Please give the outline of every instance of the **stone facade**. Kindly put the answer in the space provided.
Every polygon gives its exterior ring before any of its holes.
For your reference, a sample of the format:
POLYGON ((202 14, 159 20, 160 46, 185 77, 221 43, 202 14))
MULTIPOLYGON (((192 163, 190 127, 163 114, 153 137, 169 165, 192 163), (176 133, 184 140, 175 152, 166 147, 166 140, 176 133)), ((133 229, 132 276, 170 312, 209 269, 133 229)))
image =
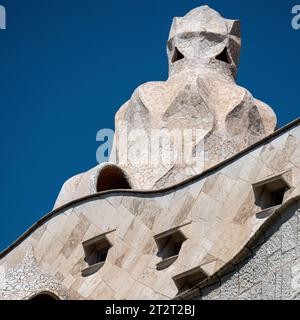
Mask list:
MULTIPOLYGON (((300 194, 300 122, 296 121, 259 144, 228 161, 184 183, 167 189, 149 192, 127 191, 109 191, 82 198, 57 209, 41 220, 17 242, 0 256, 0 265, 5 274, 20 265, 31 247, 38 267, 51 278, 55 277, 67 292, 67 299, 173 299, 179 294, 175 278, 198 267, 206 278, 210 279, 220 272, 241 252, 252 238, 275 216, 279 214, 283 216, 300 194), (268 181, 279 173, 290 181, 290 187, 285 194, 282 204, 266 211, 259 206, 253 187, 258 181, 268 181), (174 228, 180 230, 186 238, 176 261, 166 269, 157 270, 156 265, 161 262, 155 237, 174 228), (89 276, 83 277, 81 271, 87 267, 83 243, 108 232, 106 236, 112 246, 108 253, 104 266, 89 276)), ((282 266, 290 268, 292 273, 297 269, 290 261, 296 261, 293 254, 299 251, 299 245, 295 246, 295 239, 291 238, 297 225, 295 218, 282 226, 279 243, 270 240, 270 245, 275 242, 274 247, 267 257, 276 266, 276 258, 288 263, 282 266)), ((248 293, 247 265, 242 268, 245 281, 241 294, 248 293)), ((20 297, 13 292, 6 297, 20 297)), ((251 263, 260 262, 254 257, 251 263)))
POLYGON ((50 293, 60 299, 63 300, 67 299, 68 295, 67 291, 57 278, 50 275, 39 268, 31 246, 29 246, 26 254, 22 262, 15 267, 11 268, 6 271, 3 267, 0 271, 0 300, 28 300, 42 293, 50 293))
MULTIPOLYGON (((241 43, 240 21, 224 19, 220 14, 206 6, 202 6, 193 10, 182 18, 174 18, 167 46, 169 66, 169 78, 164 82, 152 82, 144 84, 137 88, 129 101, 124 104, 116 114, 114 146, 109 160, 111 164, 119 165, 130 180, 130 184, 133 189, 144 190, 161 189, 178 183, 196 175, 229 158, 272 133, 276 127, 276 116, 269 106, 253 97, 249 91, 237 85, 236 80, 241 43), (192 164, 184 160, 182 141, 190 131, 194 135, 188 143, 193 153, 192 164), (153 147, 154 135, 159 135, 159 145, 153 147), (153 154, 159 157, 154 163, 150 161, 153 154)), ((95 173, 103 169, 103 165, 72 178, 64 184, 55 206, 61 205, 77 198, 94 192, 93 184, 95 173)))
MULTIPOLYGON (((300 168, 300 120, 296 121, 273 133, 276 121, 271 109, 255 99, 244 89, 237 87, 234 80, 238 60, 239 44, 239 22, 225 19, 206 6, 193 11, 183 18, 174 20, 168 45, 170 61, 170 80, 174 86, 172 90, 196 103, 200 108, 201 119, 209 119, 209 107, 201 109, 205 104, 198 104, 192 93, 199 89, 201 99, 207 94, 205 102, 215 106, 213 124, 207 127, 209 133, 204 142, 208 150, 221 156, 209 157, 203 172, 196 172, 188 179, 185 169, 179 166, 176 175, 170 174, 158 191, 156 183, 166 174, 159 170, 150 174, 124 168, 116 161, 102 164, 86 173, 73 178, 65 184, 55 205, 55 209, 39 221, 19 239, 0 255, 0 299, 30 299, 41 294, 48 294, 59 299, 292 299, 299 298, 300 249, 299 226, 300 168), (189 90, 180 91, 179 87, 186 88, 184 69, 195 76, 189 90), (216 57, 226 47, 228 51, 227 62, 216 63, 216 57), (188 39, 193 46, 201 39, 198 53, 184 43, 188 39), (137 190, 132 188, 148 189, 142 180, 147 180, 152 190, 137 190), (206 79, 199 80, 198 63, 206 79), (219 142, 212 137, 221 136, 219 142), (171 179, 178 174, 179 179, 171 179)), ((162 85, 146 85, 146 106, 153 97, 154 107, 162 85)), ((186 112, 173 117, 169 124, 185 119, 190 124, 190 109, 176 99, 186 112)), ((142 97, 139 89, 128 105, 134 115, 138 109, 136 103, 142 97)), ((173 91, 168 91, 164 98, 168 102, 168 97, 173 91)), ((127 114, 121 111, 117 117, 127 114)), ((141 122, 143 128, 147 122, 141 122)))
POLYGON ((225 19, 206 5, 193 10, 182 18, 174 18, 167 46, 169 66, 169 79, 165 82, 153 82, 144 84, 137 88, 130 100, 123 105, 116 116, 115 154, 113 151, 112 161, 116 161, 128 174, 132 179, 134 187, 140 189, 150 189, 171 186, 219 163, 272 133, 276 126, 276 117, 271 108, 262 102, 257 100, 245 89, 237 85, 235 81, 239 59, 241 42, 239 21, 225 19), (139 160, 151 153, 150 146, 144 143, 151 139, 152 129, 174 131, 178 129, 181 133, 184 129, 201 130, 200 138, 192 142, 195 150, 204 148, 204 163, 199 166, 189 166, 181 159, 174 158, 165 165, 158 166, 153 165, 139 166, 139 162, 122 163, 122 153, 126 152, 131 157, 136 150, 140 150, 139 160), (125 151, 118 147, 118 143, 124 135, 124 126, 129 132, 143 128, 144 134, 137 135, 129 141, 125 151))
POLYGON ((268 228, 260 233, 259 238, 250 245, 239 263, 229 265, 225 268, 225 272, 221 272, 215 279, 210 280, 210 284, 194 290, 188 294, 190 299, 193 295, 195 299, 210 300, 285 300, 300 299, 300 202, 296 200, 292 205, 278 216, 268 228))

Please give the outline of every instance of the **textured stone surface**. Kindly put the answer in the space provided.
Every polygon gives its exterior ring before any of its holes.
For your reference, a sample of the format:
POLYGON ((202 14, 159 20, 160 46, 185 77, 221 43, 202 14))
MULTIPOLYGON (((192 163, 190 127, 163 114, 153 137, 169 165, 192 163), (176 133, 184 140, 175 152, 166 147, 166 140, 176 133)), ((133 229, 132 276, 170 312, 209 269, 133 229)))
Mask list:
MULTIPOLYGON (((167 50, 169 65, 169 78, 163 82, 151 82, 142 85, 135 90, 130 100, 125 103, 116 114, 115 137, 110 162, 119 165, 125 173, 134 189, 144 190, 159 189, 176 184, 217 164, 250 146, 273 132, 276 126, 276 116, 270 107, 253 97, 250 92, 236 84, 236 80, 241 44, 240 21, 224 19, 220 14, 207 6, 203 6, 193 10, 181 18, 174 18, 167 45, 167 50), (186 130, 192 130, 194 137, 197 131, 202 133, 189 143, 176 144, 184 140, 186 130), (182 154, 182 150, 188 145, 193 151, 193 163, 189 163, 182 154), (161 138, 160 143, 152 144, 156 129, 161 138), (174 145, 169 146, 165 135, 166 131, 171 135, 174 145), (184 57, 178 61, 178 51, 184 57), (154 163, 150 161, 153 157, 158 160, 154 163), (226 58, 218 58, 223 53, 226 58)), ((56 203, 56 207, 73 199, 95 192, 95 181, 107 164, 103 164, 85 173, 77 176, 66 182, 56 203)))
MULTIPOLYGON (((174 18, 167 46, 169 65, 169 79, 165 82, 152 82, 141 85, 134 93, 131 99, 117 112, 116 121, 115 154, 111 155, 113 159, 123 158, 121 152, 117 146, 123 132, 121 128, 125 124, 129 132, 137 128, 146 130, 147 136, 150 140, 151 129, 159 129, 166 128, 170 130, 197 129, 203 130, 204 141, 195 142, 194 148, 205 148, 204 165, 202 169, 206 169, 224 160, 273 132, 276 126, 276 117, 272 110, 265 104, 255 99, 247 90, 236 85, 235 80, 238 65, 241 42, 239 21, 224 19, 218 13, 206 6, 194 9, 182 18, 174 18), (227 62, 221 61, 216 57, 226 50, 227 62), (184 58, 174 61, 179 51, 184 58)), ((139 167, 135 163, 122 165, 131 178, 135 187, 141 189, 149 189, 171 185, 189 177, 188 171, 192 175, 202 172, 197 169, 186 170, 187 164, 176 159, 164 168, 155 166, 139 167)), ((128 149, 135 147, 149 153, 153 151, 144 148, 145 140, 137 137, 128 145, 128 149)))
POLYGON ((278 220, 277 228, 271 227, 264 233, 268 235, 264 243, 253 249, 250 257, 246 260, 233 272, 220 278, 220 285, 216 285, 201 289, 201 297, 198 296, 194 299, 201 299, 205 300, 211 297, 218 300, 223 300, 227 299, 234 300, 261 300, 279 300, 283 299, 285 300, 298 299, 300 292, 300 261, 296 254, 295 247, 300 247, 300 238, 296 237, 293 231, 298 229, 300 225, 300 221, 297 214, 300 206, 300 201, 297 206, 293 206, 284 212, 278 220), (279 247, 275 254, 272 250, 268 252, 268 248, 274 248, 273 239, 286 239, 288 229, 290 234, 288 238, 294 240, 291 242, 294 246, 287 245, 285 241, 279 242, 279 247), (285 251, 288 247, 290 249, 288 256, 285 251), (213 290, 208 289, 213 288, 213 290))
MULTIPOLYGON (((166 190, 147 191, 114 191, 96 195, 99 174, 111 164, 103 164, 85 174, 78 176, 66 183, 56 203, 56 207, 72 200, 76 200, 59 208, 37 224, 17 244, 0 255, 0 299, 28 299, 39 292, 48 291, 63 299, 173 299, 179 294, 173 277, 199 269, 211 280, 218 276, 218 281, 206 288, 199 287, 194 291, 189 291, 187 296, 202 299, 299 299, 300 275, 300 216, 299 212, 300 176, 299 152, 300 146, 300 129, 299 122, 289 126, 246 152, 202 175, 166 190), (291 188, 285 193, 282 207, 269 211, 270 216, 263 216, 252 185, 278 174, 288 176, 291 188), (180 230, 185 237, 177 260, 166 269, 158 271, 156 265, 163 260, 158 254, 158 247, 154 237, 175 228, 180 230), (101 269, 89 276, 83 277, 80 271, 87 267, 83 243, 104 234, 112 246, 101 269), (248 253, 246 259, 234 260, 240 252, 248 253), (260 235, 256 242, 247 246, 256 233, 260 235), (225 266, 227 271, 219 275, 225 266), (269 223, 278 214, 278 219, 269 223)), ((243 137, 244 117, 237 116, 242 122, 232 122, 228 115, 229 109, 235 110, 237 101, 241 102, 241 95, 234 90, 241 90, 244 101, 245 90, 237 87, 234 78, 238 54, 232 48, 233 43, 231 37, 237 37, 238 24, 222 18, 212 10, 205 7, 191 12, 187 17, 174 21, 169 42, 169 56, 177 42, 187 59, 180 60, 170 67, 170 81, 177 85, 177 77, 181 78, 186 69, 190 71, 190 62, 195 58, 205 76, 202 85, 215 86, 216 90, 208 89, 206 101, 225 110, 214 115, 223 115, 224 119, 214 119, 214 127, 209 137, 214 137, 214 130, 226 130, 226 119, 230 119, 230 128, 238 128, 242 131, 236 134, 245 145, 237 144, 237 148, 244 148, 252 138, 251 130, 247 131, 250 136, 243 137), (186 30, 203 27, 207 23, 207 31, 201 33, 200 53, 207 53, 207 58, 199 57, 191 48, 184 51, 184 42, 187 38, 186 30), (214 62, 211 53, 217 54, 227 44, 232 60, 232 67, 214 62), (218 82, 211 84, 208 76, 212 71, 218 82), (210 46, 206 36, 210 32, 214 45, 210 46), (218 92, 219 81, 226 92, 218 92), (194 26, 192 21, 199 16, 198 22, 194 26), (230 94, 235 92, 236 101, 230 94)), ((208 150, 217 152, 216 157, 212 156, 208 166, 237 152, 230 144, 233 140, 228 144, 212 143, 208 150)), ((143 179, 154 183, 162 172, 151 176, 150 171, 135 182, 134 174, 126 177, 132 186, 143 185, 143 179)), ((272 111, 265 116, 261 115, 257 123, 269 122, 269 129, 263 133, 256 128, 253 132, 258 132, 258 140, 270 131, 274 124, 272 111)), ((184 82, 182 94, 189 99, 194 95, 184 94, 185 90, 196 91, 199 75, 197 71, 189 90, 184 82)), ((173 172, 162 186, 185 178, 173 172)), ((242 103, 242 109, 250 120, 248 105, 242 103)), ((191 40, 194 45, 195 32, 191 32, 191 40)), ((131 102, 133 112, 136 106, 134 98, 131 102)), ((168 93, 160 100, 168 101, 168 93)), ((177 88, 174 93, 175 101, 180 101, 176 94, 177 88)), ((153 93, 142 100, 149 101, 153 93)), ((183 101, 183 110, 189 110, 183 101)), ((188 111, 182 117, 189 117, 188 111)), ((177 124, 176 116, 172 121, 177 124)), ((160 93, 155 99, 161 99, 160 93)), ((255 100, 258 109, 260 104, 255 100)), ((150 106, 158 106, 156 102, 150 106)), ((177 110, 177 102, 173 106, 177 110)))
MULTIPOLYGON (((14 270, 21 264, 28 250, 28 245, 32 246, 38 268, 51 277, 66 289, 68 299, 167 299, 174 298, 178 291, 172 277, 200 266, 209 276, 213 276, 218 272, 241 251, 259 228, 264 226, 269 218, 256 215, 261 210, 255 203, 255 197, 252 184, 284 171, 288 168, 292 174, 291 178, 292 188, 286 193, 284 204, 299 195, 300 180, 299 167, 290 162, 300 147, 299 135, 300 127, 296 126, 268 141, 230 162, 197 179, 168 191, 144 192, 114 192, 74 203, 70 206, 61 209, 53 216, 44 222, 14 249, 0 259, 0 279, 3 279, 3 270, 14 270), (113 246, 108 255, 105 265, 96 273, 90 277, 82 278, 81 271, 85 266, 82 242, 112 230, 110 240, 113 246), (178 226, 188 240, 183 243, 178 259, 168 269, 161 271, 156 270, 156 264, 162 260, 157 255, 157 247, 154 236, 178 226), (276 169, 272 168, 274 159, 287 152, 291 154, 277 163, 276 169), (290 152, 291 135, 294 146, 290 152)), ((215 285, 201 291, 204 299, 286 299, 299 297, 298 282, 299 274, 297 270, 300 258, 299 241, 300 230, 298 205, 291 205, 285 209, 284 213, 265 230, 251 249, 247 262, 241 261, 221 279, 217 290, 215 285)), ((21 293, 19 297, 29 298, 29 294, 21 293)))
POLYGON ((57 279, 49 274, 38 266, 31 246, 29 246, 28 251, 21 263, 14 268, 11 268, 7 270, 3 267, 2 272, 0 272, 0 300, 26 300, 31 298, 38 294, 46 292, 56 295, 59 299, 63 300, 67 299, 68 295, 66 287, 57 279))

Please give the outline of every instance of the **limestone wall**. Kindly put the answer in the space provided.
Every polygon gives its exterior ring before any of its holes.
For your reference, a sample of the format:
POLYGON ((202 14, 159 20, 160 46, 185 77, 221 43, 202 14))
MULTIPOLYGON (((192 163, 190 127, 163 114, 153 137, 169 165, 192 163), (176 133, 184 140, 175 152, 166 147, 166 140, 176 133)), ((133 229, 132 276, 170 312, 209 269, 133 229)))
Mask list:
MULTIPOLYGON (((261 210, 257 203, 252 184, 281 172, 288 172, 287 178, 291 186, 284 196, 283 205, 287 204, 300 194, 300 130, 299 123, 295 123, 254 148, 217 168, 179 186, 156 192, 110 192, 91 196, 62 207, 51 213, 30 230, 13 246, 0 255, 0 299, 27 298, 39 292, 53 289, 60 298, 77 299, 173 299, 179 291, 172 278, 199 267, 208 277, 212 277, 231 261, 245 246, 258 230, 268 222, 277 211, 272 211, 265 215, 257 215, 261 210), (108 237, 112 245, 104 265, 100 270, 89 276, 83 277, 80 271, 86 266, 85 255, 82 242, 93 238, 109 231, 108 237), (156 265, 162 259, 157 255, 158 249, 155 236, 176 227, 188 238, 182 245, 178 259, 169 267, 163 270, 157 270, 156 265), (28 270, 33 270, 28 279, 28 270), (27 260, 28 255, 33 257, 27 260)), ((273 251, 268 253, 267 259, 276 263, 278 255, 282 254, 280 259, 285 263, 290 255, 294 258, 295 245, 288 247, 286 243, 293 243, 291 239, 282 241, 284 250, 277 246, 273 251)), ((241 278, 245 279, 240 294, 249 294, 248 277, 248 264, 241 268, 241 278)), ((290 236, 295 228, 289 221, 280 232, 282 238, 290 236)), ((265 263, 257 261, 262 269, 265 263)))
MULTIPOLYGON (((195 299, 212 300, 230 300, 234 299, 241 300, 271 300, 300 299, 300 203, 299 201, 279 216, 272 226, 263 232, 258 242, 257 241, 250 247, 248 256, 244 261, 237 265, 233 266, 233 270, 218 278, 217 282, 207 287, 202 288, 198 293, 200 295, 195 299)), ((197 295, 196 291, 192 294, 197 295)))

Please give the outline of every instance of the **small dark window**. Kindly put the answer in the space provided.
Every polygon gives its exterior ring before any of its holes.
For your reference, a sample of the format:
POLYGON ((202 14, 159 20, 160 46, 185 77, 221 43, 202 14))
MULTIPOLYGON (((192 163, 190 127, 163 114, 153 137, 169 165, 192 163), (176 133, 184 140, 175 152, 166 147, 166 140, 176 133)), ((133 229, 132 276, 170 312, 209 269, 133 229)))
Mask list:
POLYGON ((266 180, 258 182, 253 185, 256 201, 256 205, 260 207, 263 210, 278 206, 282 204, 284 200, 285 194, 291 187, 283 175, 277 175, 279 176, 274 176, 266 179, 266 180))
POLYGON ((121 169, 116 166, 111 165, 104 168, 102 170, 99 175, 97 185, 97 192, 102 192, 107 190, 122 189, 131 189, 131 187, 125 175, 121 169))
POLYGON ((38 294, 29 299, 30 300, 45 301, 56 300, 60 300, 57 296, 49 292, 42 292, 38 294))
POLYGON ((88 264, 90 266, 94 265, 98 263, 104 263, 107 257, 108 252, 111 246, 107 240, 105 239, 104 239, 100 241, 86 248, 85 247, 86 256, 85 260, 88 264))
POLYGON ((271 203, 272 201, 271 205, 274 206, 281 205, 283 202, 284 197, 285 193, 288 190, 284 188, 283 189, 276 191, 275 190, 272 194, 271 192, 271 203))
POLYGON ((159 254, 163 259, 166 259, 172 256, 178 255, 180 251, 182 244, 181 240, 177 242, 175 239, 174 235, 172 235, 164 239, 164 244, 160 247, 159 254))
POLYGON ((179 51, 177 47, 175 47, 174 53, 172 59, 172 63, 174 63, 180 60, 184 59, 184 55, 179 51))
POLYGON ((223 51, 218 55, 216 57, 217 60, 224 62, 228 64, 230 64, 230 61, 228 53, 226 46, 223 51))
POLYGON ((109 251, 112 246, 112 245, 106 236, 108 234, 104 234, 94 238, 83 243, 83 250, 84 248, 86 266, 82 271, 82 276, 87 276, 92 274, 99 270, 104 264, 107 258, 108 254, 109 251))
POLYGON ((157 269, 160 270, 164 269, 168 267, 176 261, 180 252, 183 242, 186 241, 186 238, 180 230, 176 229, 175 229, 157 236, 155 238, 157 244, 158 250, 158 254, 157 252, 158 257, 162 258, 161 262, 157 264, 157 269))
POLYGON ((106 262, 104 261, 106 260, 109 248, 109 247, 105 249, 97 252, 97 256, 96 263, 106 262))

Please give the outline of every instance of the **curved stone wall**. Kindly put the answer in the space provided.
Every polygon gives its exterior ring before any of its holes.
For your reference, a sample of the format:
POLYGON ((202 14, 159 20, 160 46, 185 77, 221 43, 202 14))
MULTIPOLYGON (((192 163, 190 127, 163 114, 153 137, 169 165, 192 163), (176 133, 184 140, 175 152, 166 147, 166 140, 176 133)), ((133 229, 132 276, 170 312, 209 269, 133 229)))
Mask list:
MULTIPOLYGON (((13 245, 0 255, 1 279, 1 294, 5 293, 4 298, 30 298, 37 290, 45 291, 54 289, 58 291, 53 293, 61 298, 76 299, 173 299, 179 293, 174 278, 197 268, 210 279, 238 255, 255 235, 257 231, 300 194, 300 132, 299 123, 295 122, 258 145, 215 168, 178 186, 156 192, 116 191, 97 194, 76 200, 54 211, 40 221, 13 245), (259 181, 269 181, 271 176, 280 174, 290 185, 284 196, 283 207, 279 206, 262 215, 252 186, 259 181), (9 285, 5 279, 10 279, 15 270, 24 270, 19 268, 28 252, 31 247, 36 263, 36 267, 54 283, 62 285, 59 290, 54 286, 44 285, 44 280, 38 281, 34 290, 28 288, 28 292, 9 285), (183 242, 178 258, 167 269, 157 270, 156 265, 162 261, 158 255, 157 235, 168 232, 174 228, 180 231, 187 240, 183 242), (103 267, 91 275, 84 277, 81 272, 86 267, 84 243, 104 234, 112 245, 103 267)), ((25 274, 19 276, 25 279, 25 274)))
POLYGON ((298 201, 277 218, 271 226, 261 233, 259 240, 252 244, 247 250, 247 256, 244 261, 228 268, 226 274, 215 279, 216 282, 200 289, 190 293, 189 298, 194 295, 195 299, 210 300, 234 300, 285 300, 300 299, 300 202, 298 201))

